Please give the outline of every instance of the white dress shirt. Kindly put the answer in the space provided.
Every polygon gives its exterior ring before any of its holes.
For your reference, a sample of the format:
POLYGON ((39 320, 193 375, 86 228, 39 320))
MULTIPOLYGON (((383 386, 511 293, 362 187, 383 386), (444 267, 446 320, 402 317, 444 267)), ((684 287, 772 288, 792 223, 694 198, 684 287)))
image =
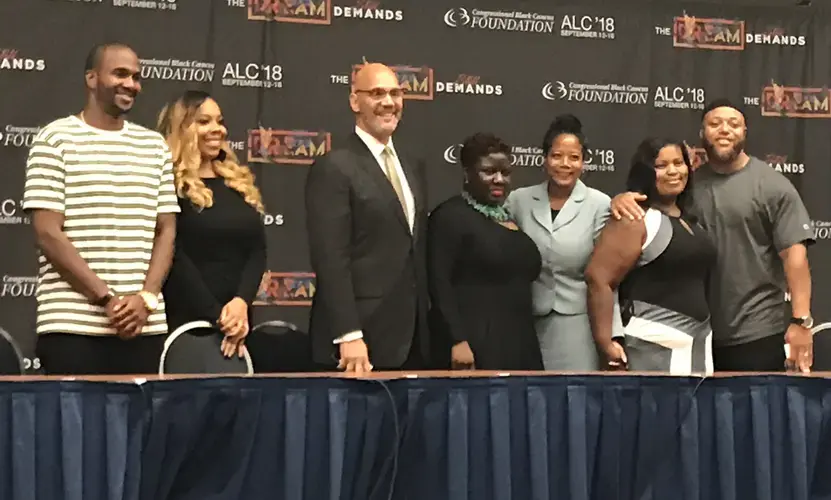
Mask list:
MULTIPOLYGON (((409 183, 402 166, 397 152, 394 147, 392 139, 390 137, 387 146, 356 125, 355 132, 361 140, 365 143, 375 159, 386 178, 386 172, 385 161, 382 155, 385 147, 389 147, 393 152, 393 162, 400 180, 407 208, 406 216, 411 233, 413 231, 415 215, 415 211, 414 198, 409 183)), ((362 331, 349 332, 334 340, 335 345, 343 342, 347 342, 363 338, 362 331)))

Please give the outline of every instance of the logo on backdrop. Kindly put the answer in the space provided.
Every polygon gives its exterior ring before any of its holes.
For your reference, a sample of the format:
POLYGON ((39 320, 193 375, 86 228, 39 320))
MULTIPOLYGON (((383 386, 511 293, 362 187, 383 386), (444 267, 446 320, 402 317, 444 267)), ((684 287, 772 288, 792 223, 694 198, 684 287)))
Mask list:
MULTIPOLYGON (((512 146, 510 155, 511 165, 518 167, 542 167, 544 163, 543 151, 541 148, 532 146, 512 146)), ((462 144, 454 144, 444 149, 443 157, 446 163, 453 164, 458 164, 462 144)))
POLYGON ((2 285, 0 288, 0 298, 21 298, 33 297, 35 293, 38 281, 38 277, 22 276, 16 276, 4 275, 2 279, 2 285))
POLYGON ((615 172, 615 151, 612 149, 597 149, 589 148, 585 157, 583 167, 584 172, 615 172))
POLYGON ((804 163, 795 162, 791 160, 789 160, 787 155, 769 153, 765 157, 765 161, 773 168, 777 171, 784 174, 803 174, 805 171, 805 167, 804 163))
POLYGON ((299 165, 312 165, 318 156, 322 156, 331 150, 331 133, 323 131, 283 130, 259 128, 249 131, 248 142, 248 162, 273 163, 299 165))
POLYGON ((769 27, 764 31, 756 33, 747 32, 745 21, 739 20, 704 18, 697 18, 686 14, 674 18, 672 28, 656 27, 656 34, 672 36, 674 47, 699 49, 744 51, 747 45, 770 45, 803 47, 807 44, 806 36, 786 33, 783 27, 769 27))
POLYGON ((698 18, 684 14, 683 16, 674 18, 672 30, 673 46, 681 48, 720 50, 744 50, 745 42, 745 21, 735 20, 704 18, 698 18))
POLYGON ((86 4, 99 4, 108 3, 115 7, 131 8, 152 10, 173 11, 177 10, 177 0, 62 0, 68 2, 86 4))
POLYGON ((747 33, 745 39, 747 44, 764 45, 797 46, 801 47, 806 45, 807 41, 804 35, 788 35, 782 27, 771 27, 766 32, 758 33, 747 33))
POLYGON ((593 38, 596 39, 607 39, 611 40, 615 39, 615 20, 613 17, 566 15, 561 22, 560 33, 561 37, 593 38))
POLYGON ((44 71, 46 68, 46 62, 42 59, 35 59, 27 57, 20 53, 18 49, 0 47, 0 71, 44 71))
POLYGON ((511 151, 511 159, 512 165, 520 167, 542 167, 544 164, 544 157, 542 148, 534 146, 512 146, 511 151))
MULTIPOLYGON (((433 100, 434 94, 434 73, 432 68, 425 66, 390 65, 390 68, 395 72, 402 87, 405 91, 404 98, 416 100, 433 100)), ((352 71, 348 80, 337 75, 332 75, 331 79, 335 83, 348 83, 354 79, 356 73, 362 66, 362 64, 356 64, 352 66, 352 71)))
POLYGON ((265 226, 282 226, 284 223, 284 214, 273 214, 267 213, 261 217, 264 225, 265 226))
POLYGON ((831 118, 831 109, 829 105, 831 98, 831 91, 827 88, 810 88, 781 86, 772 81, 772 85, 763 88, 761 98, 759 103, 762 116, 773 117, 814 118, 831 118))
POLYGON ((399 22, 403 20, 403 11, 386 9, 382 8, 382 2, 377 0, 353 0, 353 6, 342 6, 334 5, 333 8, 334 17, 338 18, 375 20, 386 21, 399 22))
POLYGON ((445 161, 450 164, 457 164, 459 161, 462 144, 453 144, 445 149, 443 155, 445 161))
POLYGON ((2 129, 0 131, 0 146, 6 147, 29 148, 32 146, 34 138, 39 131, 39 127, 24 127, 12 125, 7 125, 2 129))
POLYGON ((246 150, 247 142, 246 140, 242 140, 236 141, 228 139, 228 144, 232 151, 236 153, 242 152, 246 150))
MULTIPOLYGON (((247 0, 248 20, 327 25, 332 24, 332 18, 340 18, 361 20, 397 22, 403 21, 404 15, 402 10, 394 10, 382 8, 382 2, 377 0, 352 0, 349 5, 333 5, 332 0, 247 0)), ((228 0, 229 6, 236 6, 245 7, 243 0, 228 0)))
POLYGON ((562 100, 577 102, 612 104, 646 104, 650 96, 648 87, 614 84, 591 84, 576 82, 555 81, 546 83, 542 88, 541 93, 544 98, 551 101, 562 100))
MULTIPOLYGON (((395 72, 402 87, 405 91, 403 99, 420 100, 434 100, 434 93, 451 94, 501 96, 504 92, 504 86, 489 79, 485 80, 481 75, 461 73, 452 81, 439 81, 435 78, 433 69, 426 66, 390 65, 390 68, 395 72)), ((350 76, 342 75, 330 75, 330 83, 348 85, 362 65, 358 64, 352 66, 352 72, 350 76)))
POLYGON ((168 10, 173 11, 177 10, 177 0, 111 0, 114 7, 122 7, 153 10, 168 10))
POLYGON ((449 9, 443 16, 444 24, 452 28, 465 27, 472 29, 476 29, 496 31, 510 31, 536 33, 554 33, 555 27, 555 16, 533 12, 523 12, 512 10, 492 10, 488 11, 476 9, 470 9, 461 7, 449 9))
POLYGON ((276 272, 266 271, 262 278, 259 290, 252 305, 268 306, 272 305, 291 306, 310 306, 316 290, 315 274, 306 272, 276 272))
POLYGON ((141 67, 141 75, 144 80, 160 80, 190 82, 213 82, 215 70, 215 63, 193 60, 182 60, 172 58, 168 59, 140 59, 141 67))
POLYGON ((812 220, 811 222, 814 233, 814 240, 827 240, 831 239, 831 221, 812 220))
POLYGON ((22 209, 22 202, 14 199, 5 199, 0 202, 0 224, 16 225, 21 224, 30 224, 30 218, 22 209))
POLYGON ((270 65, 254 63, 237 63, 227 62, 223 70, 222 77, 222 86, 259 88, 270 89, 282 89, 283 69, 281 65, 270 65))
POLYGON ((436 93, 459 94, 500 96, 503 95, 503 86, 500 84, 495 84, 482 81, 482 77, 478 75, 464 74, 459 74, 455 81, 435 81, 436 93))
POLYGON ((703 110, 705 106, 705 92, 703 88, 678 87, 660 86, 656 88, 653 98, 655 108, 677 109, 690 110, 703 110))
MULTIPOLYGON (((313 24, 331 24, 332 14, 332 5, 330 0, 248 0, 248 19, 253 20, 313 24)), ((238 5, 237 1, 231 5, 238 5)))

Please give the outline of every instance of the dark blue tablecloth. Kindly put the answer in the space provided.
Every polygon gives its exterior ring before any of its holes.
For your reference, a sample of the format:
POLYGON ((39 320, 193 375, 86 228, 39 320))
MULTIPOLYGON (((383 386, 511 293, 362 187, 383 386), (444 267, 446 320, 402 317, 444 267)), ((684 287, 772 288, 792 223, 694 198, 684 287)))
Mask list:
POLYGON ((365 500, 388 499, 437 500, 645 500, 772 500, 831 499, 831 381, 820 378, 760 376, 708 379, 623 376, 549 376, 492 378, 367 381, 324 378, 203 379, 147 382, 142 385, 94 382, 0 382, 0 500, 259 500, 365 500))

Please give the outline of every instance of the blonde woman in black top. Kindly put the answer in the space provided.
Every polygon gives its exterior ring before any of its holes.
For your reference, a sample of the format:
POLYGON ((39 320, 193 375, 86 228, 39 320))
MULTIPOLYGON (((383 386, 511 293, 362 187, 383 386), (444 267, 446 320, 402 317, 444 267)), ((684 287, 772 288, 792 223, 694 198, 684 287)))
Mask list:
POLYGON ((169 330, 191 321, 206 320, 217 324, 225 335, 221 350, 227 356, 244 354, 244 341, 251 324, 251 304, 257 292, 266 264, 264 228, 261 219, 264 209, 260 192, 249 169, 241 165, 226 140, 227 132, 220 107, 209 94, 199 91, 187 91, 179 98, 165 107, 159 116, 158 129, 166 138, 172 152, 176 188, 181 208, 177 223, 176 249, 171 269, 163 289, 166 298, 169 330))

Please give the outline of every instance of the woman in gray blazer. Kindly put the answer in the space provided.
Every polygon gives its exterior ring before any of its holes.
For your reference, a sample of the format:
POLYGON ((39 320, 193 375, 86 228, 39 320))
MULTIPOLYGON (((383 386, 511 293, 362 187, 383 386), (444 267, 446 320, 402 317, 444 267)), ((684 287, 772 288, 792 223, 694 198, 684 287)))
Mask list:
MULTIPOLYGON (((520 227, 536 244, 542 256, 542 271, 532 286, 533 308, 536 329, 546 370, 579 371, 592 371, 600 369, 600 361, 592 335, 587 309, 587 288, 584 278, 584 271, 594 248, 595 241, 610 215, 610 198, 602 192, 587 186, 580 180, 585 150, 585 142, 580 121, 572 115, 560 115, 551 124, 543 139, 544 163, 549 179, 544 183, 515 190, 509 196, 506 205, 520 227)), ((615 335, 622 336, 623 328, 618 307, 615 316, 615 335)))

